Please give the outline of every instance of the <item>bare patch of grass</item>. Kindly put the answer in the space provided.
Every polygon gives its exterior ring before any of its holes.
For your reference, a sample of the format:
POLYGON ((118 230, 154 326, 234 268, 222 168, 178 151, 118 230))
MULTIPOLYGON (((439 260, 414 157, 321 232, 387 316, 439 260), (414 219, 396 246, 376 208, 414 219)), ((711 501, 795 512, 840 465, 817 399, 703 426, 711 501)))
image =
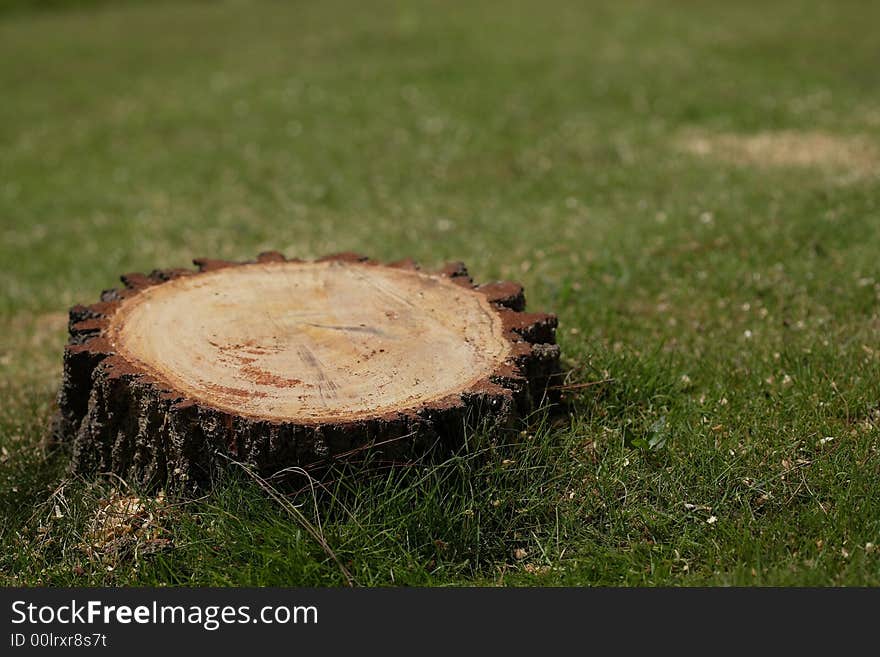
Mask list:
POLYGON ((768 131, 752 134, 689 132, 678 139, 677 146, 683 151, 700 157, 711 158, 740 165, 755 166, 765 168, 785 167, 816 168, 832 170, 861 178, 877 175, 880 171, 880 148, 868 139, 860 136, 844 136, 821 132, 785 131, 768 131))
MULTIPOLYGON (((47 377, 56 376, 60 368, 60 353, 66 337, 67 312, 55 312, 40 314, 24 312, 0 323, 0 374, 6 370, 10 374, 21 371, 34 376, 39 375, 47 377)), ((5 383, 5 377, 0 376, 0 387, 5 383)))

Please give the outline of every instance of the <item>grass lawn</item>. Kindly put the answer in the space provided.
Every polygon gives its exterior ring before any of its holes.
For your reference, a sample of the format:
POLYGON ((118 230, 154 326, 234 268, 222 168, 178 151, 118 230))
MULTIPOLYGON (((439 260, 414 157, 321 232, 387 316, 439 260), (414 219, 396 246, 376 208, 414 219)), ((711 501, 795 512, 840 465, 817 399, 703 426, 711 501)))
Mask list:
POLYGON ((880 158, 880 4, 869 2, 493 2, 329 2, 82 2, 36 11, 25 1, 0 7, 0 585, 341 585, 350 577, 360 585, 880 585, 880 158), (559 338, 571 383, 601 382, 571 393, 565 415, 529 417, 504 447, 475 435, 470 449, 448 460, 363 477, 339 469, 317 491, 269 496, 243 472, 234 472, 200 500, 146 499, 131 532, 105 521, 132 492, 111 477, 85 481, 65 478, 66 449, 44 443, 59 382, 68 306, 93 301, 124 272, 185 265, 196 255, 244 259, 269 248, 306 258, 349 249, 387 260, 413 256, 427 266, 463 259, 478 282, 507 277, 525 284, 530 309, 559 313, 559 338))

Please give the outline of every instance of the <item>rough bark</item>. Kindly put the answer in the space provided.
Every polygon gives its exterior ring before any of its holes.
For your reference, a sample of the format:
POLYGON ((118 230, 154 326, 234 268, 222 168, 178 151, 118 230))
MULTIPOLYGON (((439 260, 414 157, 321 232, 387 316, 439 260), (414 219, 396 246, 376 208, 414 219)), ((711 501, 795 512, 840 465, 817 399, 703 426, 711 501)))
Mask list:
MULTIPOLYGON (((123 288, 105 291, 97 304, 72 307, 55 428, 56 437, 72 443, 72 470, 77 473, 112 472, 141 485, 163 485, 175 490, 193 491, 209 483, 215 470, 228 464, 227 456, 268 474, 290 466, 320 463, 362 448, 394 460, 439 445, 456 446, 468 429, 478 425, 503 426, 547 400, 549 378, 558 371, 559 350, 555 343, 556 316, 540 313, 526 313, 522 286, 507 281, 476 286, 461 263, 450 264, 435 272, 425 272, 409 260, 384 265, 354 254, 340 254, 314 261, 332 263, 334 269, 320 270, 320 276, 345 275, 356 281, 388 271, 389 280, 408 282, 492 313, 487 322, 494 332, 487 350, 504 348, 488 370, 439 396, 419 399, 420 383, 412 383, 412 394, 396 400, 383 398, 381 409, 373 413, 362 409, 348 414, 336 407, 326 418, 305 403, 303 414, 283 413, 266 401, 267 414, 261 417, 259 400, 242 397, 242 411, 228 401, 248 392, 265 396, 278 388, 279 400, 295 405, 297 385, 333 389, 319 368, 307 368, 317 383, 303 381, 303 372, 285 369, 283 381, 277 374, 254 369, 253 360, 270 358, 262 345, 250 345, 247 359, 238 351, 230 362, 234 376, 253 382, 246 390, 219 388, 219 393, 194 392, 176 380, 174 370, 132 355, 132 331, 142 330, 153 309, 182 289, 211 288, 210 274, 223 269, 265 266, 265 276, 289 275, 299 267, 316 266, 269 252, 246 264, 200 258, 194 261, 199 270, 176 269, 122 275, 123 288)), ((366 321, 357 326, 311 325, 322 344, 340 334, 339 345, 360 355, 375 329, 366 321)), ((390 307, 409 307, 410 301, 383 287, 375 294, 390 307)), ((143 349, 161 351, 161 340, 151 337, 143 349)), ((387 396, 396 394, 400 385, 389 375, 387 396)), ((476 359, 487 358, 481 348, 461 351, 476 359)), ((200 361, 208 371, 223 364, 200 361)), ((181 338, 170 333, 162 338, 172 342, 181 338)), ((446 308, 449 318, 454 323, 455 308, 446 308)), ((401 368, 419 367, 406 359, 401 368)), ((347 382, 350 390, 357 390, 356 383, 347 382)))

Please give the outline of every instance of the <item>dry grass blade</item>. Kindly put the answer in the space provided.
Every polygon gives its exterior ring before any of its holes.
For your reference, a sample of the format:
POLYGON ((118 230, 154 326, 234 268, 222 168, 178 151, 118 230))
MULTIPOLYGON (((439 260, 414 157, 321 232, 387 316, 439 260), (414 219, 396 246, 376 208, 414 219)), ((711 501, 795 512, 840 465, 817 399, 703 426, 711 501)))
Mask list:
POLYGON ((574 384, 567 384, 552 386, 552 389, 565 391, 582 389, 604 384, 614 382, 614 378, 608 378, 604 379, 574 384))
POLYGON ((241 462, 224 455, 227 460, 238 466, 251 478, 276 502, 301 525, 335 563, 344 577, 348 586, 353 587, 356 583, 352 574, 337 556, 324 537, 320 526, 316 527, 311 521, 276 488, 245 464, 241 462))

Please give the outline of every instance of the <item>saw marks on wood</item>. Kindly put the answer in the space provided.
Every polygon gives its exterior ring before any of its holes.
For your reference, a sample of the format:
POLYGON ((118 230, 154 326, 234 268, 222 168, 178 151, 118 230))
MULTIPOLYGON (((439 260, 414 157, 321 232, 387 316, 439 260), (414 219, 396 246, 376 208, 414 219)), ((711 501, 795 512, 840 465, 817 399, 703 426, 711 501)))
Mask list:
POLYGON ((351 419, 404 409, 458 392, 490 374, 511 352, 498 317, 484 295, 428 273, 345 262, 331 261, 257 263, 215 270, 198 276, 182 277, 148 289, 126 301, 112 319, 108 334, 118 353, 172 384, 177 390, 210 406, 266 419, 322 422, 351 419))

